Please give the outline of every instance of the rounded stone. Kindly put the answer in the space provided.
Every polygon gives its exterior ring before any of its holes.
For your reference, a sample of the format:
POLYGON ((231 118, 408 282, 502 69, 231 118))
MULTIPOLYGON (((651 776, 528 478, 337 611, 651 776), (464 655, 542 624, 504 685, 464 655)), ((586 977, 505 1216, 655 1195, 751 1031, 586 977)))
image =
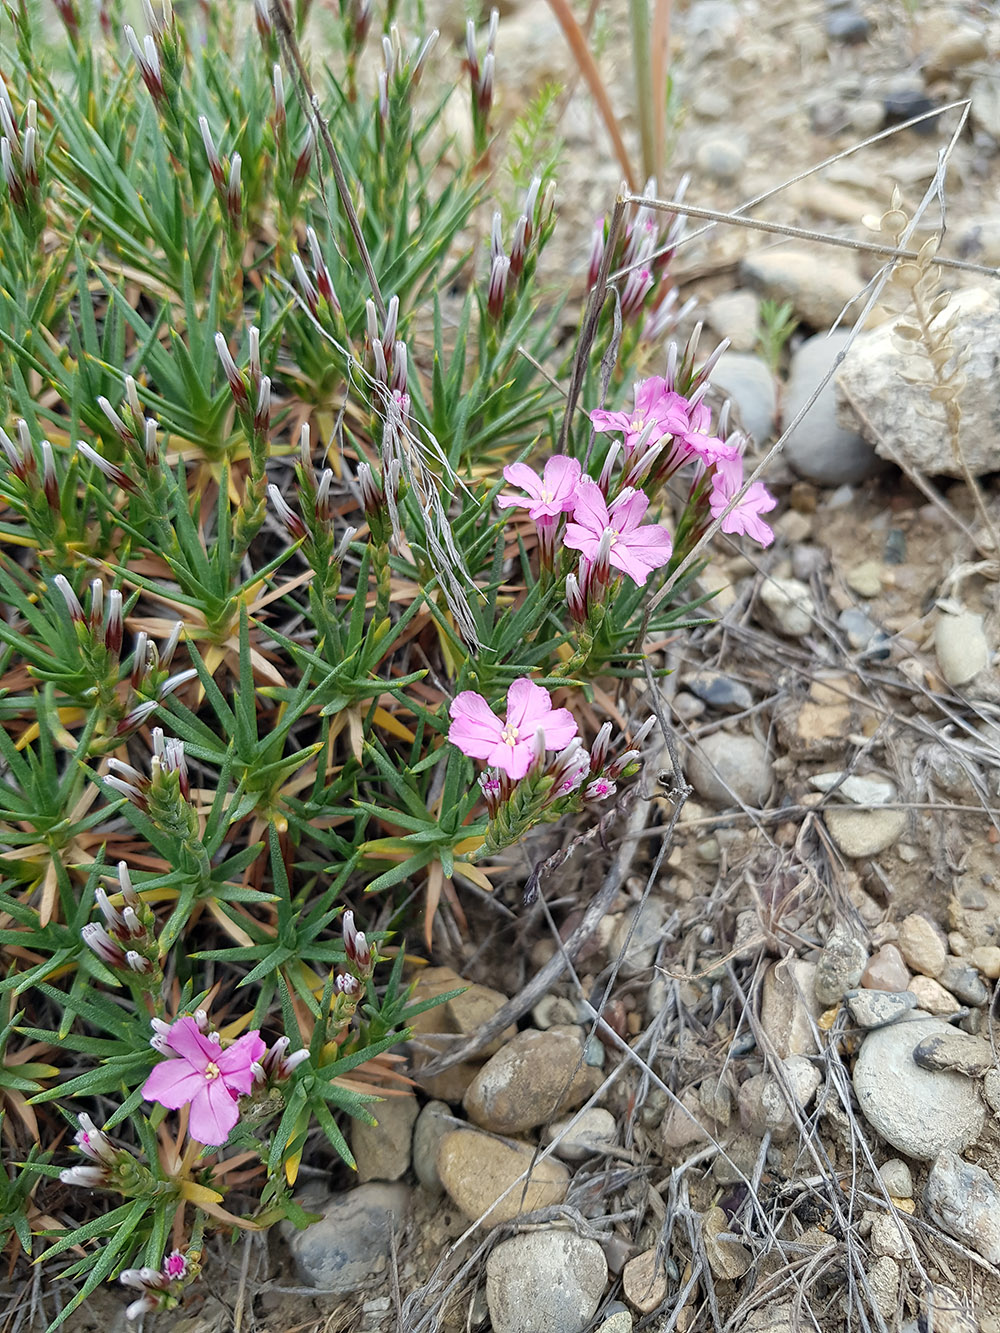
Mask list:
POLYGON ((913 1051, 921 1040, 947 1030, 947 1025, 933 1017, 904 1021, 872 1031, 864 1039, 855 1066, 853 1078, 856 1095, 867 1120, 891 1146, 909 1157, 931 1160, 944 1150, 960 1151, 980 1135, 986 1113, 973 1083, 958 1074, 923 1070, 913 1060, 913 1051))
POLYGON ((545 1128, 542 1137, 543 1144, 556 1143, 555 1154, 564 1160, 576 1162, 605 1152, 618 1143, 617 1121, 610 1111, 600 1107, 592 1107, 580 1113, 579 1117, 568 1117, 554 1122, 545 1128))
POLYGON ((732 401, 737 424, 761 444, 772 436, 777 405, 775 378, 769 367, 760 357, 747 353, 726 351, 711 374, 713 390, 732 401))
POLYGON ((770 792, 774 777, 773 768, 766 746, 754 736, 719 731, 705 737, 691 754, 687 766, 689 779, 701 797, 719 806, 729 807, 741 803, 760 809, 770 792))
POLYGON ((947 947, 942 935, 926 917, 918 913, 907 915, 899 926, 898 947, 905 961, 913 971, 931 977, 938 977, 943 969, 947 958, 947 947))
POLYGON ((696 150, 696 163, 701 172, 719 183, 730 183, 738 179, 745 165, 746 159, 745 151, 731 135, 713 135, 703 138, 696 150))
POLYGON ((345 1295, 357 1291, 388 1271, 395 1232, 398 1241, 408 1210, 409 1190, 403 1185, 370 1183, 332 1196, 322 1208, 322 1219, 302 1231, 288 1229, 287 1241, 298 1272, 305 1284, 321 1290, 345 1295))
POLYGON ((917 975, 909 982, 909 991, 916 996, 917 1007, 933 1015, 950 1015, 958 1012, 961 1007, 955 997, 933 978, 917 975))
POLYGON ((1000 1190, 987 1172, 980 1167, 963 1161, 954 1151, 944 1150, 937 1157, 929 1175, 925 1193, 925 1204, 930 1215, 946 1232, 978 1252, 991 1264, 1000 1264, 1000 1190))
POLYGON ((623 1289, 626 1300, 641 1314, 648 1314, 657 1308, 667 1296, 668 1280, 662 1261, 657 1263, 657 1250, 653 1248, 635 1257, 626 1264, 622 1274, 623 1289))
POLYGON ((905 1162, 898 1158, 891 1158, 879 1167, 879 1173, 886 1190, 892 1197, 908 1199, 913 1197, 913 1181, 911 1169, 905 1162))
POLYGON ((401 1097, 390 1097, 368 1108, 378 1123, 373 1126, 357 1119, 351 1121, 351 1148, 355 1156, 359 1181, 364 1182, 373 1180, 396 1181, 405 1174, 410 1164, 413 1129, 419 1110, 416 1098, 411 1093, 401 1097))
POLYGON ((635 977, 652 966, 661 937, 666 916, 665 906, 659 899, 651 896, 642 904, 628 909, 612 918, 614 925, 609 938, 607 948, 608 961, 613 965, 617 966, 622 977, 635 977))
POLYGON ((581 1238, 570 1231, 552 1230, 523 1233, 499 1244, 492 1252, 486 1264, 486 1298, 494 1333, 582 1333, 593 1318, 607 1282, 608 1271, 605 1257, 597 1241, 581 1238))
POLYGON ((869 961, 861 977, 861 986, 867 990, 894 992, 905 992, 910 980, 910 975, 899 949, 892 943, 883 945, 869 961))
POLYGON ((818 960, 815 982, 816 999, 825 1006, 837 1004, 847 992, 857 987, 868 960, 868 950, 862 941, 843 923, 836 923, 818 960))
POLYGON ((801 638, 811 632, 815 615, 815 605, 807 586, 798 579, 773 576, 765 579, 761 586, 759 597, 761 608, 776 629, 790 638, 801 638))
POLYGON ((581 1042, 563 1029, 553 1028, 543 1032, 530 1029, 519 1032, 482 1067, 468 1088, 463 1104, 471 1119, 483 1127, 498 1133, 515 1134, 534 1127, 580 1104, 587 1096, 591 1086, 581 1042))
MULTIPOLYGON (((844 428, 837 419, 837 401, 832 376, 826 382, 801 423, 793 429, 785 444, 785 457, 798 476, 822 486, 856 485, 866 480, 880 465, 874 450, 857 431, 844 428)), ((834 367, 836 359, 851 337, 849 329, 815 335, 803 342, 792 357, 788 381, 783 398, 783 421, 786 426, 795 418, 834 367)), ((881 120, 881 105, 877 111, 881 120)))
POLYGON ((454 1130, 441 1140, 437 1161, 438 1174, 446 1191, 465 1216, 474 1220, 488 1212, 483 1224, 488 1228, 527 1212, 562 1203, 568 1190, 569 1172, 565 1166, 549 1158, 535 1163, 527 1182, 519 1181, 532 1165, 534 1150, 529 1144, 508 1144, 472 1130, 454 1130), (509 1193, 497 1203, 509 1188, 509 1193))
POLYGON ((436 1100, 427 1103, 420 1112, 414 1127, 412 1149, 414 1171, 421 1185, 431 1193, 440 1194, 443 1188, 437 1169, 437 1156, 441 1139, 456 1128, 451 1107, 445 1102, 436 1100))
POLYGON ((986 977, 991 980, 1000 979, 1000 947, 994 946, 981 946, 973 949, 970 955, 970 960, 973 966, 986 977))
POLYGON ((916 997, 909 991, 895 992, 876 989, 867 989, 850 993, 845 997, 848 1009, 855 1023, 862 1028, 873 1029, 886 1026, 901 1019, 903 1015, 916 1007, 916 997))

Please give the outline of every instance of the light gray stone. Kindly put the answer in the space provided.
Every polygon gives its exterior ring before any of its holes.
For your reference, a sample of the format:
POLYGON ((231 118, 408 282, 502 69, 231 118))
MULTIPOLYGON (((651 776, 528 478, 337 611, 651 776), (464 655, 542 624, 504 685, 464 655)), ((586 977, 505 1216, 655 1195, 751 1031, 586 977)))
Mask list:
POLYGON ((898 1158, 891 1158, 879 1167, 879 1174, 888 1193, 895 1198, 913 1198, 913 1184, 912 1173, 908 1164, 898 1158))
POLYGON ((347 1294, 358 1291, 371 1281, 387 1273, 394 1232, 398 1242, 408 1211, 409 1189, 399 1184, 369 1183, 332 1196, 320 1210, 323 1218, 303 1231, 288 1229, 287 1241, 298 1272, 304 1283, 323 1291, 347 1294))
POLYGON ((446 1102, 434 1100, 427 1103, 421 1110, 414 1127, 412 1149, 414 1170, 420 1183, 431 1193, 438 1194, 444 1189, 437 1170, 437 1153, 443 1137, 457 1127, 454 1122, 454 1116, 450 1106, 446 1102))
POLYGON ((972 101, 971 116, 974 124, 991 135, 994 140, 1000 143, 1000 86, 990 72, 974 78, 968 90, 968 95, 972 101))
POLYGON ((971 1078, 979 1078, 995 1067, 997 1062, 991 1043, 984 1039, 964 1032, 957 1028, 949 1026, 947 1031, 934 1034, 923 1039, 914 1049, 913 1058, 920 1067, 931 1070, 952 1070, 971 1078))
POLYGON ((633 1327, 633 1321, 631 1313, 623 1307, 613 1311, 608 1307, 608 1315, 601 1324, 597 1326, 595 1333, 632 1333, 633 1327))
POLYGON ((925 1192, 925 1203, 930 1214, 946 1232, 971 1248, 992 1264, 1000 1264, 1000 1190, 986 1171, 961 1159, 956 1152, 946 1150, 937 1155, 929 1175, 925 1192))
MULTIPOLYGON (((832 375, 805 418, 790 435, 784 444, 784 454, 794 471, 807 480, 823 486, 855 485, 867 479, 881 465, 874 450, 856 429, 845 428, 838 421, 835 388, 832 375)), ((819 334, 803 342, 793 355, 783 401, 783 424, 791 422, 826 376, 851 335, 849 331, 839 330, 826 334, 819 334)))
POLYGON ((823 1011, 815 996, 816 964, 806 960, 783 959, 770 966, 765 974, 762 991, 760 1018, 761 1024, 779 1057, 784 1059, 792 1055, 815 1054, 818 1049, 813 1027, 823 1011))
POLYGON ((834 926, 818 961, 815 982, 816 999, 825 1007, 838 1003, 847 992, 856 988, 868 960, 868 948, 846 924, 839 922, 834 926))
POLYGON ((738 180, 745 166, 746 160, 746 149, 740 139, 730 134, 710 134, 703 138, 696 147, 695 158, 699 171, 713 180, 726 185, 738 180))
POLYGON ((720 294, 710 301, 705 312, 709 325, 720 338, 729 338, 732 352, 751 352, 756 348, 760 331, 759 315, 760 307, 759 299, 754 293, 744 290, 735 290, 720 294))
POLYGON ((855 299, 866 285, 854 260, 834 256, 828 252, 821 255, 815 249, 788 244, 761 249, 748 256, 741 265, 741 276, 745 282, 763 295, 782 302, 790 302, 802 321, 813 329, 829 329, 844 312, 841 323, 854 324, 863 304, 855 299))
POLYGON ((954 687, 965 685, 988 665, 990 653, 982 616, 968 611, 963 611, 957 614, 940 613, 935 629, 935 652, 942 675, 948 684, 954 687))
POLYGON ((754 736, 718 731, 701 740, 688 758, 687 769, 689 779, 700 796, 716 805, 730 807, 741 802, 760 809, 769 794, 773 781, 773 769, 766 746, 754 736))
POLYGON ((627 977, 637 976, 652 967, 666 918, 666 907, 660 899, 650 896, 645 903, 627 909, 613 918, 614 924, 608 941, 607 952, 608 961, 619 966, 620 975, 627 977))
POLYGON ((729 1281, 735 1280, 747 1273, 753 1262, 750 1252, 737 1240, 724 1238, 730 1230, 729 1218, 721 1207, 716 1206, 708 1210, 702 1217, 702 1233, 706 1254, 711 1268, 716 1277, 729 1281))
POLYGON ((843 773, 834 771, 817 774, 809 779, 810 783, 816 790, 826 792, 836 787, 836 795, 853 804, 866 807, 883 805, 895 801, 897 797, 897 789, 891 780, 874 775, 865 776, 853 774, 845 777, 843 773))
POLYGON ((733 408, 732 423, 740 426, 759 443, 767 441, 773 434, 776 406, 776 386, 774 376, 765 362, 760 357, 744 352, 726 351, 711 374, 713 389, 724 397, 732 399, 733 408))
POLYGON ((611 1112, 601 1107, 592 1107, 580 1113, 576 1123, 572 1123, 575 1117, 566 1117, 552 1123, 545 1128, 542 1135, 543 1144, 557 1143, 554 1153, 563 1160, 577 1162, 605 1152, 618 1143, 618 1124, 611 1112))
POLYGON ((609 1275, 605 1256, 596 1241, 581 1238, 569 1230, 542 1230, 523 1233, 501 1243, 491 1252, 486 1265, 486 1298, 494 1333, 582 1333, 595 1314, 609 1275))
POLYGON ((868 1029, 881 1028, 898 1021, 908 1012, 916 1007, 916 997, 909 991, 897 992, 868 989, 864 989, 845 996, 848 1009, 854 1021, 858 1026, 868 1029))
POLYGON ((947 1030, 947 1025, 937 1018, 925 1017, 904 1021, 871 1031, 862 1043, 853 1074, 855 1092, 866 1119, 890 1145, 909 1157, 930 1160, 945 1150, 960 1151, 979 1136, 986 1114, 973 1084, 959 1074, 922 1070, 913 1059, 914 1049, 921 1040, 947 1030))
POLYGON ((811 632, 815 615, 815 605, 807 586, 797 579, 772 576, 762 582, 759 593, 759 604, 770 624, 780 632, 791 638, 802 638, 811 632))
MULTIPOLYGON (((953 454, 942 405, 931 400, 928 386, 906 382, 906 374, 926 374, 929 364, 925 358, 898 350, 893 339, 894 320, 859 335, 836 376, 841 423, 867 435, 878 454, 928 476, 962 476, 962 471, 953 454), (856 403, 864 419, 860 420, 851 412, 851 402, 856 403)), ((1000 297, 990 288, 970 288, 954 293, 948 308, 937 317, 940 322, 955 317, 951 335, 954 346, 970 354, 961 368, 966 382, 958 400, 961 408, 960 443, 966 463, 975 476, 1000 469, 1000 379, 995 372, 1000 353, 1000 297)))
POLYGON ((899 1295, 900 1271, 899 1264, 892 1258, 883 1256, 876 1259, 870 1268, 868 1274, 869 1285, 877 1308, 884 1319, 888 1320, 896 1313, 899 1295))

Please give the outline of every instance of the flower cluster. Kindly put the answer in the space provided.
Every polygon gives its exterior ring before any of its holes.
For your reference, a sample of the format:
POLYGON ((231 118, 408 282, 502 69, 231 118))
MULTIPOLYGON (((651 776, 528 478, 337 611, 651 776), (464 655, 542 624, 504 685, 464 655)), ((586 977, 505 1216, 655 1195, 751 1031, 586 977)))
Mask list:
POLYGON ((449 740, 463 752, 490 765, 478 779, 490 820, 480 854, 488 855, 518 840, 533 824, 554 820, 589 803, 602 801, 615 794, 619 778, 632 776, 638 769, 641 745, 654 722, 649 718, 626 749, 613 759, 609 754, 612 725, 605 722, 589 751, 579 741, 577 721, 567 708, 553 708, 548 690, 526 678, 519 678, 508 689, 506 716, 502 721, 490 708, 486 699, 474 691, 463 691, 451 702, 449 740))
POLYGON ((149 1267, 126 1269, 119 1274, 119 1281, 124 1285, 138 1290, 143 1294, 127 1306, 126 1319, 136 1320, 146 1313, 176 1309, 185 1286, 195 1279, 200 1271, 199 1255, 175 1250, 166 1255, 160 1271, 149 1267))
POLYGON ((224 1048, 218 1032, 206 1032, 195 1017, 182 1017, 171 1025, 153 1019, 155 1050, 168 1057, 154 1067, 143 1086, 143 1096, 169 1109, 175 1109, 190 1104, 190 1130, 193 1138, 204 1144, 218 1146, 226 1142, 239 1117, 238 1098, 251 1092, 256 1077, 266 1077, 262 1063, 267 1048, 256 1029, 224 1048))
POLYGON ((119 861, 118 877, 122 907, 113 905, 105 890, 99 887, 95 890, 95 899, 104 919, 104 925, 94 922, 84 925, 81 932, 84 942, 108 967, 141 977, 148 986, 158 985, 162 977, 159 961, 159 950, 154 932, 155 918, 152 910, 134 889, 126 862, 119 861))

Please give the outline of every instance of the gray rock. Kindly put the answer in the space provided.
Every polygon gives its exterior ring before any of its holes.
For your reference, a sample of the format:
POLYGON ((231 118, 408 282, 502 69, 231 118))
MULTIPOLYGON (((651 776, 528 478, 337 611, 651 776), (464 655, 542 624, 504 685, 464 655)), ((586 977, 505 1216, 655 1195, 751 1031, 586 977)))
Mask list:
POLYGON ((554 1028, 544 1032, 529 1029, 521 1031, 485 1064, 470 1084, 463 1105, 470 1118, 485 1128, 503 1134, 515 1134, 539 1125, 585 1100, 590 1085, 583 1059, 582 1043, 564 1029, 554 1028))
POLYGON ((567 1117, 551 1123, 544 1130, 542 1136, 543 1144, 557 1143, 555 1154, 563 1160, 576 1162, 604 1153, 619 1142, 617 1121, 610 1111, 600 1107, 593 1107, 581 1112, 576 1123, 572 1124, 574 1117, 567 1117))
POLYGON ((725 1238, 730 1229, 729 1217, 721 1207, 716 1206, 708 1210, 702 1217, 702 1235, 709 1264, 716 1277, 730 1281, 738 1279, 748 1272, 753 1262, 750 1252, 738 1240, 725 1238))
POLYGON ((949 1025, 947 1030, 926 1037, 918 1043, 913 1052, 913 1058, 921 1068, 938 1071, 951 1070, 971 1078, 981 1077, 996 1066, 997 1062, 991 1043, 982 1038, 969 1034, 949 1025))
POLYGON ((977 215, 967 220, 958 232, 957 246, 960 257, 992 267, 1000 267, 1000 213, 977 215))
POLYGON ((856 805, 866 807, 879 806, 894 802, 897 797, 897 790, 892 780, 876 775, 864 775, 852 774, 845 777, 843 771, 833 771, 817 774, 809 779, 811 785, 818 791, 827 792, 836 789, 837 796, 856 805))
MULTIPOLYGON (((961 1296, 954 1290, 942 1284, 926 1284, 920 1320, 914 1321, 913 1329, 933 1329, 935 1333, 996 1333, 997 1324, 995 1318, 991 1325, 985 1318, 981 1323, 971 1308, 968 1295, 961 1296)), ((908 1325, 904 1333, 910 1333, 908 1325)))
POLYGON ((931 1169, 925 1192, 925 1203, 930 1214, 946 1232, 971 1248, 992 1264, 1000 1264, 1000 1190, 984 1169, 965 1162, 955 1152, 945 1150, 937 1156, 931 1169))
MULTIPOLYGON (((854 485, 866 480, 880 465, 877 455, 857 430, 845 428, 837 421, 837 401, 832 376, 804 419, 789 436, 784 445, 785 456, 793 469, 803 478, 823 486, 854 485)), ((839 330, 828 334, 820 334, 803 342, 793 355, 783 403, 783 422, 792 421, 833 366, 851 335, 849 331, 839 330)))
POLYGON ((996 1115, 1000 1116, 1000 1070, 995 1069, 988 1071, 983 1080, 983 1095, 989 1107, 996 1115))
POLYGON ((804 1056, 794 1055, 782 1061, 781 1078, 766 1074, 754 1075, 740 1087, 738 1099, 742 1126, 747 1131, 761 1136, 767 1130, 777 1139, 787 1137, 796 1126, 795 1107, 801 1113, 808 1105, 822 1080, 819 1070, 804 1056))
POLYGON ((847 1006, 852 1018, 857 1025, 866 1029, 874 1029, 881 1028, 898 1021, 908 1012, 916 1007, 916 997, 909 991, 898 992, 864 989, 845 996, 847 1006))
POLYGON ((863 16, 851 8, 837 9, 826 18, 826 31, 829 38, 843 44, 852 45, 865 42, 870 34, 870 22, 863 16))
POLYGON ((704 120, 719 120, 728 117, 732 111, 732 100, 723 89, 703 84, 694 95, 691 101, 691 108, 695 115, 704 120))
POLYGON ((856 607, 847 607, 838 616, 837 625, 846 635, 850 647, 871 661, 887 661, 891 655, 891 638, 861 610, 856 607))
POLYGON ((607 948, 608 962, 618 965, 620 975, 624 977, 638 976, 652 967, 666 918, 665 906, 661 899, 650 896, 643 905, 631 907, 613 917, 614 925, 609 938, 607 948))
MULTIPOLYGON (((990 654, 988 641, 983 626, 983 616, 967 611, 956 614, 940 613, 935 630, 935 652, 942 675, 949 685, 956 687, 966 684, 988 665, 990 654)), ((1000 454, 996 464, 1000 468, 1000 454)))
POLYGON ((374 1180, 395 1181, 404 1175, 410 1166, 413 1127, 419 1111, 418 1103, 412 1093, 402 1097, 391 1097, 370 1105, 368 1109, 378 1122, 374 1127, 356 1119, 351 1122, 351 1147, 357 1163, 358 1179, 362 1182, 374 1180))
POLYGON ((773 434, 776 409, 776 384, 771 370, 760 357, 742 352, 726 351, 713 371, 711 378, 713 389, 723 396, 732 400, 734 412, 733 420, 759 443, 769 440, 773 434))
POLYGON ((972 99, 971 118, 978 128, 986 131, 996 141, 1000 144, 1000 86, 990 72, 973 78, 967 94, 972 99))
POLYGON ((754 736, 719 731, 703 739, 691 753, 687 762, 688 777, 700 796, 716 805, 730 807, 741 802, 760 809, 769 794, 773 781, 773 769, 766 746, 754 736))
POLYGON ((781 245, 752 252, 741 264, 741 276, 748 285, 770 298, 791 304, 802 321, 814 329, 828 329, 843 315, 840 323, 854 324, 863 304, 855 299, 866 285, 854 260, 819 254, 814 248, 781 245))
POLYGON ((826 825, 832 839, 842 853, 849 858, 860 859, 871 857, 893 845, 903 833, 907 825, 907 815, 905 810, 854 810, 829 808, 823 813, 826 825))
POLYGON ((696 164, 699 170, 713 180, 725 184, 735 182, 743 171, 746 161, 746 150, 738 139, 729 134, 712 134, 702 139, 696 148, 695 157, 696 164))
POLYGON ((633 1321, 631 1313, 619 1302, 615 1302, 605 1310, 606 1317, 597 1327, 594 1333, 632 1333, 633 1327, 633 1321), (619 1308, 613 1309, 616 1304, 619 1308))
POLYGON ((536 1027, 541 1030, 546 1030, 554 1026, 577 1023, 579 1016, 575 1002, 568 997, 553 995, 545 995, 532 1010, 532 1018, 536 1027))
POLYGON ((759 298, 751 292, 743 290, 735 290, 718 295, 709 302, 705 312, 710 327, 722 338, 729 338, 732 352, 752 352, 757 345, 760 331, 759 315, 760 307, 759 298))
POLYGON ((913 1198, 913 1184, 912 1173, 909 1166, 901 1159, 893 1158, 882 1164, 879 1169, 879 1174, 888 1193, 895 1198, 913 1198))
POLYGON ((989 990, 981 979, 976 968, 959 960, 951 959, 937 977, 941 984, 963 1004, 975 1007, 985 1007, 989 999, 989 990))
MULTIPOLYGON (((931 400, 927 386, 907 382, 905 376, 912 373, 925 374, 929 363, 923 358, 898 350, 893 341, 894 320, 859 335, 836 376, 841 422, 868 435, 877 453, 907 468, 928 475, 961 476, 961 470, 952 453, 943 406, 931 400), (859 421, 850 409, 853 401, 863 415, 859 421)), ((975 476, 1000 469, 1000 381, 995 370, 1000 354, 1000 297, 990 288, 969 288, 954 293, 947 309, 937 317, 941 321, 955 317, 952 333, 953 345, 970 353, 962 368, 966 383, 959 399, 961 410, 960 441, 966 462, 975 476)))
POLYGON ((891 1319, 896 1313, 899 1298, 900 1266, 893 1258, 883 1256, 876 1259, 868 1270, 868 1281, 876 1307, 883 1319, 891 1319))
POLYGON ((838 1003, 848 991, 854 990, 857 986, 868 960, 868 948, 844 923, 837 923, 832 930, 817 964, 815 983, 816 998, 824 1007, 838 1003))
POLYGON ((948 1031, 942 1020, 927 1017, 904 1021, 869 1032, 862 1044, 853 1074, 855 1092, 866 1119, 890 1145, 909 1157, 930 1160, 945 1150, 959 1151, 979 1137, 986 1113, 972 1082, 951 1072, 932 1072, 920 1068, 913 1059, 914 1048, 925 1038, 948 1031))
POLYGON ((567 1230, 542 1230, 520 1234, 495 1246, 486 1263, 486 1298, 494 1333, 582 1333, 594 1316, 607 1281, 607 1262, 599 1244, 567 1230))
POLYGON ((412 1149, 414 1171, 422 1186, 433 1194, 441 1194, 443 1187, 437 1168, 437 1155, 441 1141, 445 1135, 456 1128, 451 1107, 443 1101, 430 1101, 421 1110, 414 1127, 412 1149))
POLYGON ((298 1273, 304 1283, 320 1290, 342 1294, 353 1293, 387 1272, 394 1232, 398 1238, 405 1223, 410 1191, 403 1185, 370 1183, 332 1196, 322 1209, 322 1220, 301 1231, 288 1229, 287 1239, 298 1273))
POLYGON ((772 576, 762 582, 759 593, 759 603, 765 619, 781 633, 792 638, 802 638, 811 632, 815 615, 815 606, 808 587, 797 579, 772 576))
POLYGON ((753 706, 753 695, 747 686, 723 674, 709 671, 705 671, 689 679, 686 683, 688 689, 700 699, 719 711, 734 713, 746 711, 753 706))

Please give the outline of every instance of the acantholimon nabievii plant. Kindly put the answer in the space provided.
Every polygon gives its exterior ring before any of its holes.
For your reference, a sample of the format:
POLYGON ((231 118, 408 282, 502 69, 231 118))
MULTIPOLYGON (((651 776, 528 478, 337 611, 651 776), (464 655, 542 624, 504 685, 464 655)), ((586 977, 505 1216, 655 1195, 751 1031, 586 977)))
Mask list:
POLYGON ((426 946, 442 896, 455 904, 463 882, 490 891, 490 858, 543 821, 599 818, 640 768, 646 725, 601 724, 598 681, 640 674, 645 643, 698 618, 689 578, 674 576, 714 520, 767 544, 771 498, 759 483, 744 491, 741 446, 704 403, 714 356, 700 362, 696 339, 659 351, 680 312, 668 274, 677 225, 619 209, 578 247, 595 287, 576 346, 560 354, 561 278, 539 263, 557 220, 550 88, 504 139, 493 132, 496 16, 457 53, 367 0, 341 0, 339 18, 280 0, 233 6, 208 0, 179 19, 166 0, 143 0, 141 25, 130 26, 117 0, 7 0, 0 47, 0 929, 0 1104, 7 1166, 0 1178, 0 1231, 15 1275, 29 1260, 45 1266, 52 1330, 108 1279, 135 1289, 129 1314, 176 1308, 204 1265, 206 1236, 311 1220, 291 1193, 303 1157, 351 1160, 343 1116, 371 1118, 373 1097, 399 1089, 397 1046, 415 1014, 401 933, 421 892, 426 946), (470 142, 446 135, 442 108, 452 96, 471 97, 470 142), (353 915, 366 900, 381 928, 358 930, 353 915), (647 603, 669 578, 673 595, 651 614, 647 603))

